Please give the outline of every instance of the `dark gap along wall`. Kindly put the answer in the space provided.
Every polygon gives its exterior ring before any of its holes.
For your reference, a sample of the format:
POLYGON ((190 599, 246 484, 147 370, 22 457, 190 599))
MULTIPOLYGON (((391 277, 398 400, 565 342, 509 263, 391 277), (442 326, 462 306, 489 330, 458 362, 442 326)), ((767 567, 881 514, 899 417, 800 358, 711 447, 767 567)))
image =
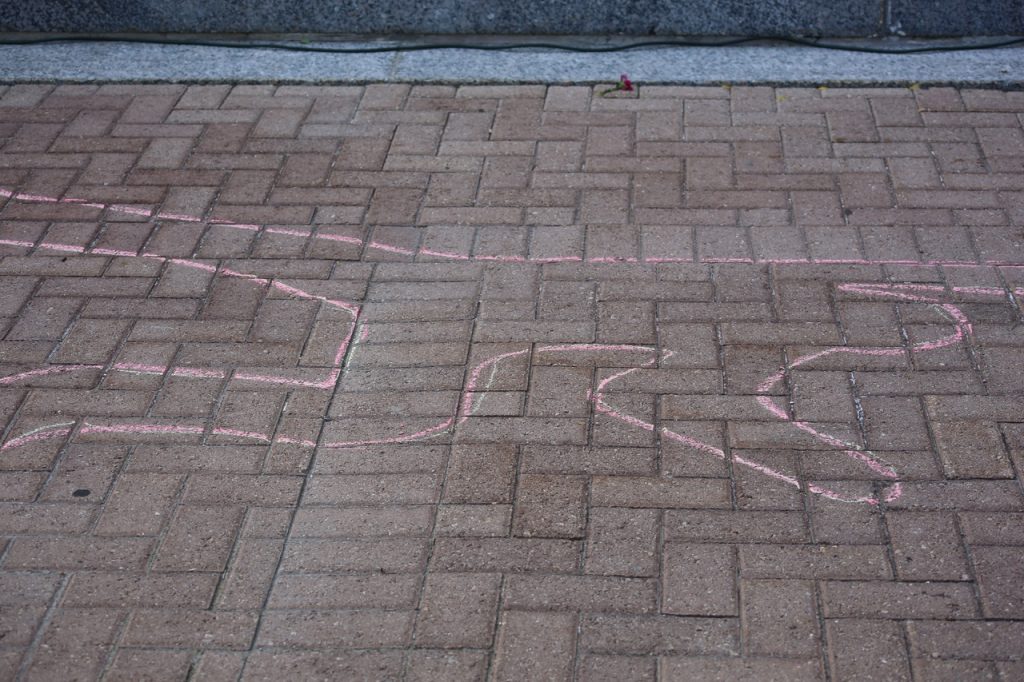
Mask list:
POLYGON ((797 36, 864 37, 895 35, 918 37, 1008 35, 1024 33, 1024 0, 978 0, 974 2, 947 0, 775 0, 175 0, 0 0, 0 32, 261 33, 437 34, 490 34, 680 36, 797 36))

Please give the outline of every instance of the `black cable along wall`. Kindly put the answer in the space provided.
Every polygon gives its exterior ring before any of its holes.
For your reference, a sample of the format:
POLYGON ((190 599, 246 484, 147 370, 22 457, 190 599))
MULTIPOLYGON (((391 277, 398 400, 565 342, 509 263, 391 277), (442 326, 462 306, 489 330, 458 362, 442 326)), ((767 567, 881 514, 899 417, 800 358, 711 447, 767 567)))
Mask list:
POLYGON ((605 45, 588 44, 581 41, 574 43, 548 43, 538 40, 523 42, 504 41, 487 43, 430 41, 391 43, 379 45, 368 44, 356 47, 334 47, 326 45, 306 45, 292 41, 275 42, 244 40, 235 41, 168 38, 85 36, 51 37, 30 37, 0 37, 0 45, 33 45, 81 42, 199 46, 243 50, 270 50, 292 52, 338 54, 366 54, 400 52, 415 52, 445 49, 455 49, 471 51, 501 51, 525 49, 539 49, 583 53, 609 53, 656 47, 724 47, 762 43, 789 44, 826 50, 878 54, 913 54, 976 51, 1024 45, 1024 38, 1014 38, 967 43, 902 45, 888 46, 830 42, 826 40, 785 37, 781 38, 755 37, 720 40, 649 39, 605 45))

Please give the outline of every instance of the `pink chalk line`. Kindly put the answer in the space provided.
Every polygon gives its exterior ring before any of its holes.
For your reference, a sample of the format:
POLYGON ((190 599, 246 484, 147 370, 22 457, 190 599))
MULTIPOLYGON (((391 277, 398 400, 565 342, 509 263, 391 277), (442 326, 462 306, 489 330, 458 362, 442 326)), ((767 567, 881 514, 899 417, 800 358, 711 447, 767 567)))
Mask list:
POLYGON ((27 432, 6 442, 0 447, 0 451, 17 448, 28 444, 57 437, 69 435, 73 429, 75 422, 64 422, 60 423, 42 426, 27 432))
MULTIPOLYGON (((640 257, 595 257, 585 258, 577 256, 529 257, 518 255, 475 255, 435 250, 424 247, 408 248, 382 242, 303 229, 272 227, 233 222, 225 219, 204 219, 199 217, 118 204, 107 204, 71 197, 57 197, 17 192, 9 189, 0 188, 0 197, 28 203, 69 204, 158 220, 197 223, 251 232, 260 232, 343 243, 359 247, 413 258, 421 256, 461 261, 483 261, 537 263, 581 262, 598 264, 605 263, 694 263, 694 258, 650 256, 640 257)), ((833 258, 822 259, 802 258, 703 257, 698 262, 709 264, 780 264, 859 265, 915 265, 968 267, 973 266, 1018 266, 1024 264, 1008 260, 986 259, 979 262, 947 259, 927 259, 923 260, 897 259, 833 258)), ((103 255, 160 257, 153 254, 141 254, 107 249, 87 250, 80 246, 47 243, 37 244, 21 240, 0 240, 0 244, 28 248, 33 247, 103 255)))
MULTIPOLYGON (((605 390, 609 384, 640 369, 654 365, 660 359, 671 357, 672 351, 658 352, 655 348, 646 346, 594 344, 567 344, 556 346, 540 346, 535 349, 537 353, 603 351, 651 353, 652 357, 638 366, 620 371, 602 380, 591 397, 597 411, 644 430, 656 431, 654 424, 624 413, 609 405, 605 398, 605 390)), ((457 423, 464 423, 478 407, 473 401, 481 374, 489 367, 495 368, 503 360, 528 354, 528 349, 499 355, 480 363, 472 370, 460 403, 460 415, 412 434, 382 438, 323 443, 324 447, 337 448, 416 441, 446 432, 457 423)), ((822 432, 803 422, 793 420, 767 396, 758 396, 758 402, 774 415, 869 467, 873 471, 891 480, 899 478, 895 469, 870 452, 822 432)), ((79 433, 203 434, 203 427, 154 424, 126 424, 96 425, 84 423, 79 433)), ((835 353, 874 355, 903 354, 903 348, 862 348, 832 347, 797 359, 758 386, 760 392, 767 392, 784 377, 785 371, 835 353)), ((67 422, 39 428, 8 441, 0 449, 7 450, 41 440, 69 435, 72 430, 67 422)), ((970 324, 955 306, 945 305, 944 309, 952 315, 958 326, 953 334, 935 341, 916 344, 911 350, 931 350, 956 343, 970 332, 970 324)), ((315 446, 312 441, 281 437, 273 438, 270 434, 217 427, 210 434, 246 438, 269 443, 276 442, 315 446)), ((659 431, 665 437, 724 460, 728 457, 723 450, 663 426, 659 431)), ((794 487, 801 487, 800 480, 733 453, 731 461, 794 487)), ((847 285, 846 290, 926 302, 932 299, 910 295, 902 285, 889 292, 886 285, 873 285, 870 293, 861 285, 847 285)), ((849 498, 835 491, 813 484, 806 484, 809 491, 834 500, 878 504, 878 500, 870 497, 849 498)), ((128 371, 156 372, 162 368, 142 365, 132 365, 122 368, 128 371)), ((898 480, 884 498, 888 503, 898 498, 901 492, 898 480)), ((361 330, 360 339, 365 338, 366 332, 361 330)), ((25 374, 39 374, 39 370, 25 374)))
MULTIPOLYGON (((671 350, 659 352, 656 348, 647 346, 590 344, 568 344, 557 346, 539 346, 534 349, 538 353, 602 351, 626 352, 638 352, 652 355, 649 359, 635 367, 619 371, 602 380, 591 397, 596 412, 608 415, 632 426, 652 432, 657 431, 670 440, 675 440, 695 449, 723 460, 730 459, 734 464, 746 467, 797 488, 803 487, 799 480, 765 465, 735 454, 729 456, 721 449, 665 427, 657 428, 655 424, 625 413, 608 404, 605 397, 605 390, 609 384, 640 369, 650 367, 674 354, 671 350)), ((478 383, 484 371, 507 359, 527 355, 530 350, 520 350, 502 354, 479 363, 471 372, 459 404, 458 418, 450 418, 414 434, 386 438, 323 443, 323 447, 338 448, 416 441, 449 431, 452 426, 466 422, 480 404, 473 405, 478 383)), ((854 450, 852 446, 826 434, 811 429, 810 434, 829 445, 847 448, 844 453, 889 478, 896 478, 895 469, 881 467, 870 453, 854 450)), ((871 497, 849 497, 828 488, 808 483, 805 487, 811 492, 838 501, 878 504, 878 499, 871 497)), ((901 493, 898 483, 890 488, 886 501, 894 501, 901 493)))
MULTIPOLYGON (((206 431, 205 426, 195 425, 145 423, 127 423, 93 424, 83 420, 78 432, 82 435, 105 433, 151 435, 203 435, 206 431)), ((14 449, 31 443, 70 435, 74 429, 75 422, 65 422, 37 428, 10 440, 0 447, 0 451, 14 449)), ((266 433, 242 430, 223 427, 213 427, 210 431, 210 436, 224 436, 250 439, 268 443, 296 444, 308 447, 315 447, 316 443, 310 440, 292 438, 285 436, 273 437, 266 433)))
MULTIPOLYGON (((322 379, 315 381, 294 379, 290 377, 271 373, 256 373, 248 371, 235 371, 234 379, 287 386, 326 390, 334 387, 340 375, 340 362, 345 355, 352 338, 360 308, 354 303, 312 294, 283 282, 236 271, 226 267, 220 268, 193 260, 165 257, 156 254, 55 243, 43 242, 37 247, 83 255, 104 255, 124 257, 140 257, 196 269, 224 276, 248 280, 259 286, 274 288, 296 298, 318 301, 349 314, 352 319, 347 333, 342 339, 334 354, 332 366, 322 379)), ((74 204, 160 219, 190 222, 202 222, 200 218, 177 214, 163 213, 127 206, 89 203, 84 200, 72 198, 59 199, 54 197, 15 193, 0 187, 0 196, 30 202, 74 204)), ((0 378, 0 385, 10 385, 35 377, 103 367, 92 365, 56 365, 47 368, 29 371, 0 378)), ((193 367, 177 367, 169 370, 169 376, 216 379, 226 378, 229 372, 193 367)), ((170 369, 166 366, 146 366, 118 363, 110 368, 115 371, 163 375, 170 369)), ((223 220, 212 220, 208 223, 230 228, 251 231, 260 230, 259 226, 235 223, 223 220)), ((265 228, 267 232, 298 236, 310 236, 311 231, 276 228, 265 228)), ((34 245, 25 241, 0 239, 0 245, 30 247, 34 245)), ((334 238, 336 235, 320 235, 324 238, 334 238)))
MULTIPOLYGON (((341 363, 351 343, 360 309, 356 304, 313 294, 285 283, 189 259, 171 258, 150 253, 55 243, 43 242, 37 248, 77 254, 144 258, 250 281, 259 286, 273 288, 296 298, 318 301, 348 314, 351 318, 347 331, 334 352, 332 365, 322 379, 314 380, 296 379, 286 375, 238 370, 220 370, 197 367, 116 363, 109 367, 111 371, 139 374, 162 375, 200 379, 232 379, 292 387, 325 390, 334 389, 341 372, 341 363)), ((37 195, 19 194, 0 188, 0 196, 21 201, 59 204, 66 203, 159 219, 202 223, 200 218, 178 214, 161 213, 129 206, 93 203, 73 198, 61 199, 37 195)), ((83 423, 80 433, 197 433, 194 427, 131 424, 115 425, 94 425, 83 423)), ((102 365, 73 364, 51 366, 0 377, 0 386, 18 385, 36 378, 92 369, 103 369, 102 365)), ((40 428, 7 441, 0 447, 0 451, 43 440, 69 435, 73 429, 67 423, 40 428)), ((268 440, 267 435, 214 428, 212 434, 268 440)), ((210 224, 247 231, 258 231, 261 227, 211 219, 210 224)), ((292 236, 309 236, 312 231, 266 228, 267 232, 292 236)), ((18 240, 0 239, 0 244, 31 248, 34 244, 18 240)), ((281 438, 281 442, 307 442, 281 438)), ((332 240, 336 235, 318 235, 332 240)), ((341 242, 348 238, 338 237, 341 242)))
MULTIPOLYGON (((735 465, 739 465, 758 472, 771 478, 799 489, 802 485, 799 479, 787 475, 771 467, 754 461, 735 453, 726 454, 724 450, 689 436, 682 434, 662 426, 658 432, 665 438, 679 442, 694 449, 724 461, 729 460, 735 465)), ((639 367, 625 370, 612 375, 600 382, 594 396, 594 402, 596 411, 609 415, 634 426, 650 431, 656 431, 656 425, 622 413, 608 405, 604 400, 604 388, 613 381, 654 363, 653 359, 639 367)), ((878 504, 878 500, 872 497, 849 498, 836 491, 807 482, 806 487, 808 491, 836 501, 858 503, 878 504)), ((826 434, 815 431, 811 434, 826 443, 834 446, 838 440, 826 434)), ((663 360, 672 356, 672 351, 665 351, 661 356, 663 360)), ((897 489, 895 496, 888 497, 887 502, 896 499, 900 494, 897 489)), ((857 452, 855 459, 864 462, 864 458, 857 452)))
MULTIPOLYGON (((334 368, 322 382, 310 382, 272 375, 235 372, 235 379, 326 389, 334 386, 342 370, 339 366, 353 340, 360 306, 315 295, 280 282, 189 260, 128 251, 43 242, 39 244, 16 240, 0 240, 0 244, 29 248, 35 247, 81 254, 151 258, 226 276, 242 278, 261 286, 274 287, 293 296, 320 301, 349 313, 353 317, 347 333, 335 354, 334 368)), ((585 259, 575 256, 531 258, 520 256, 483 256, 407 248, 340 235, 322 234, 308 230, 268 227, 264 233, 336 241, 412 257, 419 255, 467 261, 633 263, 692 262, 692 259, 651 257, 645 259, 600 257, 585 259)), ((457 423, 464 423, 481 405, 473 402, 482 370, 492 367, 491 381, 502 360, 529 353, 525 350, 504 354, 478 364, 472 371, 455 416, 416 433, 373 440, 327 442, 323 447, 338 448, 362 445, 410 442, 444 433, 457 423)), ((656 431, 655 425, 615 409, 604 400, 604 389, 613 381, 670 356, 672 351, 659 352, 652 347, 590 344, 536 347, 536 352, 620 351, 653 353, 649 361, 607 377, 588 398, 595 404, 595 410, 643 430, 656 431)), ((896 471, 869 452, 816 430, 805 423, 794 421, 767 396, 759 396, 758 402, 771 413, 863 463, 886 478, 897 479, 896 471)), ((963 261, 939 260, 797 259, 705 258, 704 263, 844 264, 865 265, 881 264, 970 266, 989 265, 1018 265, 1007 261, 986 261, 981 264, 963 261)), ((158 212, 124 205, 92 203, 80 199, 21 194, 0 188, 0 196, 28 202, 66 203, 163 220, 200 223, 199 217, 158 212)), ((928 285, 896 285, 848 284, 839 289, 867 295, 878 295, 914 301, 930 301, 921 292, 941 294, 945 289, 928 285)), ((143 424, 95 425, 83 423, 80 433, 167 433, 202 434, 202 427, 143 424)), ((70 435, 74 424, 64 423, 39 428, 8 441, 0 450, 11 449, 34 441, 70 435)), ((959 309, 946 304, 945 308, 957 322, 957 331, 945 339, 916 345, 912 350, 929 350, 958 342, 971 329, 959 309)), ((211 434, 258 440, 315 446, 309 441, 218 427, 211 430, 211 434)), ((0 385, 7 385, 37 376, 102 367, 94 365, 69 365, 46 368, 0 378, 0 385)), ((855 349, 836 347, 797 359, 788 369, 835 352, 883 355, 902 353, 902 349, 855 349)), ((662 435, 724 460, 725 451, 662 426, 662 435)), ((731 461, 798 488, 799 480, 735 454, 731 461)), ((229 372, 199 368, 180 367, 169 370, 171 376, 224 379, 229 372)), ((167 374, 169 367, 118 363, 112 370, 148 374, 167 374)), ((837 500, 878 504, 875 498, 850 498, 809 483, 807 490, 837 500)), ((983 295, 1006 295, 1004 290, 992 287, 960 287, 954 292, 983 295)), ((251 232, 261 230, 260 226, 215 219, 206 223, 251 232)), ((764 393, 784 377, 787 367, 761 385, 764 393)), ((898 481, 891 488, 885 500, 894 500, 900 494, 898 481)), ((356 342, 364 341, 369 329, 364 325, 356 342)))
MULTIPOLYGON (((257 374, 240 370, 222 370, 183 366, 171 368, 165 365, 145 365, 133 363, 115 363, 108 368, 113 371, 131 374, 220 380, 231 378, 237 381, 246 381, 276 385, 323 390, 328 390, 334 387, 340 374, 340 368, 332 368, 321 380, 305 380, 268 374, 257 374)), ((58 365, 18 373, 0 377, 0 386, 12 386, 39 377, 70 373, 90 369, 103 369, 104 365, 82 364, 58 365)))
MULTIPOLYGON (((620 371, 602 380, 590 398, 595 406, 595 410, 647 431, 658 430, 656 425, 618 410, 607 403, 604 391, 610 383, 671 356, 673 351, 664 351, 659 355, 654 347, 592 344, 569 344, 560 346, 538 346, 534 352, 633 351, 652 353, 653 357, 638 366, 620 371)), ((768 396, 758 396, 758 403, 772 414, 829 446, 839 448, 842 453, 866 466, 872 471, 893 482, 882 499, 890 503, 901 496, 902 490, 897 471, 873 452, 820 431, 807 423, 793 419, 768 396)), ((497 365, 504 360, 529 354, 529 349, 502 354, 481 362, 472 369, 459 406, 459 416, 414 434, 385 439, 326 443, 324 447, 344 447, 384 443, 409 442, 445 432, 456 423, 464 423, 481 404, 474 399, 481 376, 486 369, 492 368, 492 379, 497 365)), ((723 460, 730 459, 735 464, 749 468, 779 481, 798 488, 802 486, 800 481, 775 469, 735 454, 730 457, 721 449, 663 426, 659 431, 663 436, 723 460)), ((761 393, 769 392, 784 376, 786 371, 837 352, 867 355, 896 355, 905 353, 901 348, 853 348, 837 346, 798 358, 758 386, 761 393)), ((937 294, 940 289, 925 285, 873 285, 839 285, 842 290, 915 302, 931 302, 933 298, 912 293, 919 290, 937 294)), ((941 306, 954 320, 956 327, 953 333, 938 340, 914 344, 909 351, 920 352, 945 347, 959 342, 971 333, 970 323, 960 310, 954 306, 948 304, 941 306)), ((881 500, 872 496, 850 497, 817 484, 806 483, 808 491, 836 501, 877 505, 881 500)), ((986 289, 983 293, 1003 295, 1002 289, 986 289)))
MULTIPOLYGON (((697 450, 751 469, 787 484, 800 488, 800 481, 765 465, 734 454, 730 457, 721 449, 665 427, 659 429, 652 423, 622 412, 607 402, 605 391, 610 384, 640 369, 649 367, 673 355, 673 351, 660 351, 648 346, 599 344, 567 344, 535 347, 537 353, 598 352, 625 352, 651 355, 647 360, 634 367, 619 371, 602 380, 590 397, 596 411, 643 430, 660 432, 663 437, 680 442, 697 450)), ((412 442, 447 432, 457 423, 464 423, 474 412, 473 400, 480 377, 484 370, 510 358, 529 354, 529 349, 502 354, 481 362, 472 370, 460 403, 460 414, 415 433, 377 439, 325 442, 322 447, 337 448, 412 442)), ((206 432, 202 426, 127 423, 98 425, 84 422, 78 432, 84 435, 96 433, 173 434, 200 435, 206 432)), ((40 428, 11 440, 0 448, 0 452, 40 440, 66 436, 74 429, 67 422, 40 428)), ((292 443, 314 448, 314 442, 274 436, 266 433, 215 427, 209 434, 245 438, 267 443, 292 443)), ((870 455, 859 452, 851 452, 847 444, 812 429, 809 433, 830 445, 847 446, 846 453, 870 466, 873 462, 870 455)), ((808 483, 807 490, 839 501, 877 503, 873 498, 848 498, 835 491, 808 483)), ((895 499, 892 492, 886 501, 895 499)))
MULTIPOLYGON (((762 382, 757 389, 759 393, 766 393, 773 389, 784 377, 787 371, 827 356, 841 353, 866 356, 892 356, 938 349, 959 343, 972 333, 971 323, 958 307, 944 303, 940 308, 949 315, 955 325, 953 333, 935 340, 913 344, 906 351, 902 348, 856 348, 837 346, 799 357, 762 382)), ((820 432, 808 423, 792 419, 785 410, 778 406, 770 396, 764 395, 758 397, 758 402, 773 415, 801 430, 828 444, 841 449, 847 455, 863 463, 874 472, 891 480, 899 479, 894 467, 875 454, 854 443, 849 443, 820 432)), ((849 283, 837 285, 838 290, 919 303, 936 303, 939 299, 935 295, 945 292, 942 286, 906 284, 864 284, 849 283)), ((899 497, 902 491, 898 481, 889 488, 885 501, 890 502, 899 497)), ((973 292, 1001 296, 1006 293, 1001 289, 991 288, 974 288, 973 292)), ((877 505, 877 500, 870 498, 862 498, 855 500, 877 505)))

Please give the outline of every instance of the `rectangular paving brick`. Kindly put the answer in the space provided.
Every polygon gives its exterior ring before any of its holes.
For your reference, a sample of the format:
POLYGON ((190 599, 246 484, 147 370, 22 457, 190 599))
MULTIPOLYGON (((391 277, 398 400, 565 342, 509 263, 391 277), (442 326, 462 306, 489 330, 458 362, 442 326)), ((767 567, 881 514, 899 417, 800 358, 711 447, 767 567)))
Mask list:
POLYGON ((557 322, 543 321, 515 322, 485 321, 476 327, 474 339, 479 342, 503 342, 530 341, 568 343, 584 343, 593 341, 596 333, 594 324, 590 322, 557 322))
POLYGON ((361 608, 372 607, 389 608, 410 607, 414 605, 419 583, 415 575, 378 575, 370 574, 340 575, 290 574, 280 576, 273 586, 268 603, 269 608, 304 608, 308 609, 331 608, 361 608))
POLYGON ((510 505, 485 504, 481 505, 442 505, 438 507, 434 532, 439 536, 470 537, 506 537, 509 533, 512 509, 510 505))
POLYGON ((207 506, 189 506, 179 507, 170 523, 169 529, 157 552, 154 568, 161 571, 223 571, 233 547, 237 531, 242 522, 243 510, 237 507, 207 506))
POLYGON ((645 510, 596 507, 590 510, 586 551, 585 573, 621 576, 657 576, 657 552, 659 516, 657 510, 645 510))
POLYGON ((912 652, 923 657, 944 658, 961 658, 989 660, 1019 660, 1019 645, 1024 637, 1024 628, 1019 621, 947 621, 921 620, 909 622, 907 628, 912 652))
POLYGON ((553 607, 570 611, 588 611, 650 613, 655 611, 657 598, 655 580, 636 578, 628 579, 598 576, 535 576, 517 575, 508 577, 504 586, 503 605, 512 609, 538 609, 542 607, 553 607))
POLYGON ((404 538, 398 539, 377 538, 370 540, 298 539, 293 539, 285 549, 280 566, 280 571, 306 573, 356 571, 376 571, 390 573, 415 572, 425 568, 427 556, 427 543, 404 538))
MULTIPOLYGON (((411 473, 429 473, 441 470, 448 460, 449 449, 445 446, 411 445, 398 446, 386 444, 324 450, 319 452, 315 468, 316 473, 333 474, 411 473)), ((350 397, 358 397, 354 394, 350 397)))
POLYGON ((34 533, 77 532, 85 531, 90 524, 93 514, 92 505, 22 503, 3 503, 0 507, 8 518, 3 521, 4 532, 14 534, 34 533))
POLYGON ((393 506, 324 507, 303 507, 296 511, 292 533, 297 537, 371 537, 382 536, 421 537, 429 535, 432 521, 433 510, 427 505, 409 505, 393 506))
POLYGON ((61 569, 90 570, 123 570, 140 569, 145 565, 153 546, 153 540, 146 538, 98 538, 83 536, 56 536, 20 537, 12 543, 5 556, 3 567, 8 568, 41 569, 48 570, 61 569))
POLYGON ((516 492, 516 502, 513 509, 512 530, 514 535, 524 537, 551 537, 578 538, 583 536, 586 508, 587 480, 583 477, 530 474, 524 474, 519 477, 516 492))
POLYGON ((131 390, 102 390, 85 393, 89 398, 88 402, 83 402, 83 392, 78 390, 60 389, 35 389, 26 401, 22 411, 28 414, 53 414, 90 415, 112 417, 142 416, 152 398, 151 392, 131 390))
POLYGON ((828 618, 870 618, 878 616, 889 618, 900 618, 969 619, 977 617, 978 611, 975 597, 970 585, 965 583, 867 581, 826 581, 821 586, 822 611, 828 618))
POLYGON ((125 645, 132 646, 161 644, 184 648, 246 649, 254 637, 258 619, 256 611, 217 611, 159 610, 139 609, 134 612, 125 635, 125 645))
MULTIPOLYGON (((265 453, 265 447, 248 445, 199 446, 179 445, 172 446, 162 445, 144 445, 136 448, 133 452, 127 468, 130 473, 151 472, 165 474, 183 474, 197 472, 215 472, 256 473, 260 461, 265 453)), ((118 484, 124 481, 124 474, 118 484)))
POLYGON ((418 649, 412 653, 409 659, 408 674, 407 679, 422 682, 439 679, 479 679, 484 676, 487 666, 487 656, 483 652, 468 650, 418 649))
POLYGON ((118 652, 112 663, 108 676, 112 679, 132 679, 140 675, 144 675, 151 670, 160 670, 172 675, 186 675, 190 669, 191 657, 188 651, 164 650, 166 651, 125 647, 118 652))
POLYGON ((521 468, 525 472, 581 474, 653 474, 655 450, 648 448, 562 446, 528 445, 522 448, 521 468))
POLYGON ((929 481, 909 482, 904 486, 904 495, 893 504, 896 508, 912 509, 984 511, 1017 511, 1024 510, 1024 497, 1017 486, 1006 485, 1006 481, 969 480, 965 481, 933 482, 929 481))
POLYGON ((734 658, 717 658, 698 656, 691 657, 677 656, 664 656, 659 658, 659 679, 713 679, 717 678, 752 682, 756 680, 770 680, 809 681, 822 679, 821 664, 818 660, 781 659, 762 657, 734 658))
POLYGON ((494 665, 494 680, 536 679, 569 680, 572 676, 572 663, 574 656, 575 630, 575 618, 567 613, 518 611, 508 611, 503 613, 498 625, 494 665))
POLYGON ((193 475, 185 486, 183 501, 189 504, 216 504, 277 506, 292 505, 297 501, 302 483, 301 477, 293 476, 262 476, 216 473, 193 475))
POLYGON ((278 569, 283 542, 275 538, 244 538, 238 542, 230 565, 222 583, 216 604, 219 608, 234 609, 257 609, 263 606, 272 581, 278 569))
POLYGON ((501 446, 456 446, 452 450, 444 486, 443 500, 447 503, 507 503, 512 501, 514 475, 516 464, 516 453, 514 448, 501 446))
POLYGON ((713 510, 670 510, 665 513, 663 526, 666 540, 679 540, 691 542, 777 542, 788 541, 796 543, 807 541, 808 533, 802 513, 791 511, 735 511, 713 510))
POLYGON ((588 655, 582 659, 581 668, 581 676, 586 679, 597 680, 631 679, 636 680, 656 680, 656 662, 652 659, 628 656, 600 655, 588 655))
POLYGON ((1003 547, 972 547, 972 554, 976 578, 981 595, 982 612, 989 618, 1019 618, 1024 606, 1024 592, 1021 579, 1021 565, 1014 558, 1019 548, 1003 547))
POLYGON ((846 579, 891 579, 891 569, 882 546, 864 545, 747 545, 739 547, 740 573, 743 577, 760 578, 778 578, 796 573, 808 577, 846 579))
POLYGON ((592 614, 584 617, 581 622, 580 645, 583 649, 600 652, 631 654, 703 653, 719 655, 734 655, 738 652, 739 638, 738 619, 724 618, 686 617, 664 615, 592 614))
POLYGON ((728 489, 724 481, 713 479, 672 479, 652 477, 614 476, 602 476, 593 478, 591 493, 591 504, 603 506, 665 508, 725 508, 730 506, 728 489))
MULTIPOLYGON (((292 676, 306 677, 319 674, 343 679, 348 678, 372 677, 376 675, 382 675, 391 677, 400 676, 403 669, 403 658, 398 651, 369 650, 338 654, 338 653, 326 654, 319 651, 308 651, 280 653, 259 651, 254 653, 245 662, 245 672, 242 679, 249 681, 270 681, 292 676)), ((237 676, 238 672, 233 668, 228 668, 228 673, 237 676)))
POLYGON ((95 531, 99 535, 156 535, 165 524, 177 493, 180 489, 183 479, 180 475, 169 474, 125 473, 119 477, 98 520, 95 531))
POLYGON ((436 475, 420 474, 361 475, 324 475, 314 478, 310 486, 305 490, 304 499, 305 504, 340 504, 344 503, 379 504, 417 504, 436 503, 440 492, 440 481, 436 475))
POLYGON ((901 580, 968 580, 966 558, 953 516, 949 513, 898 511, 887 517, 886 522, 889 533, 897 575, 901 580))
POLYGON ((1013 473, 1005 453, 1001 436, 992 422, 933 422, 932 427, 938 451, 943 463, 946 475, 950 478, 1013 478, 1013 473))
POLYGON ((725 545, 695 544, 672 542, 665 545, 662 555, 662 579, 661 612, 666 614, 697 616, 737 616, 738 595, 735 578, 736 561, 734 548, 725 545))
POLYGON ((832 654, 830 665, 831 674, 841 679, 862 679, 880 675, 892 680, 911 680, 910 666, 904 644, 904 639, 898 623, 884 620, 834 620, 827 622, 827 634, 832 654), (878 658, 866 659, 863 655, 865 647, 878 652, 878 658))
POLYGON ((436 540, 431 560, 432 570, 460 572, 466 571, 503 572, 518 572, 539 570, 543 572, 574 572, 578 566, 580 548, 579 543, 570 540, 522 538, 444 538, 436 540))
POLYGON ((587 421, 583 419, 528 417, 521 418, 517 417, 470 417, 456 428, 455 439, 457 443, 493 443, 500 444, 516 439, 529 444, 584 444, 587 439, 587 421))
POLYGON ((501 580, 500 574, 447 574, 437 573, 429 576, 424 586, 416 623, 416 644, 420 646, 450 649, 465 647, 486 648, 492 646, 501 580))
POLYGON ((335 648, 378 648, 404 646, 408 643, 412 631, 413 613, 408 611, 269 611, 262 620, 257 641, 260 646, 306 649, 335 648))
POLYGON ((216 575, 211 573, 177 573, 140 575, 120 572, 80 572, 73 576, 64 593, 63 604, 69 607, 150 608, 189 608, 202 609, 209 605, 217 585, 216 575))
POLYGON ((740 585, 740 602, 742 607, 743 636, 746 653, 756 655, 772 655, 798 657, 810 657, 818 649, 820 636, 816 614, 815 596, 812 582, 800 580, 771 581, 741 580, 740 585))

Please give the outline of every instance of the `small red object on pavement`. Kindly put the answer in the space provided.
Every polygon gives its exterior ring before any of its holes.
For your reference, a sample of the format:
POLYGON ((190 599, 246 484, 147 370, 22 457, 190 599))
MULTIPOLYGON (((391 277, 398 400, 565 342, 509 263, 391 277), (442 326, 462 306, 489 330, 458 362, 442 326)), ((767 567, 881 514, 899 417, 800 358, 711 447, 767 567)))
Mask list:
POLYGON ((632 82, 629 78, 627 74, 621 74, 619 81, 614 87, 606 89, 601 92, 601 96, 605 96, 611 93, 620 91, 631 92, 635 90, 632 82))

